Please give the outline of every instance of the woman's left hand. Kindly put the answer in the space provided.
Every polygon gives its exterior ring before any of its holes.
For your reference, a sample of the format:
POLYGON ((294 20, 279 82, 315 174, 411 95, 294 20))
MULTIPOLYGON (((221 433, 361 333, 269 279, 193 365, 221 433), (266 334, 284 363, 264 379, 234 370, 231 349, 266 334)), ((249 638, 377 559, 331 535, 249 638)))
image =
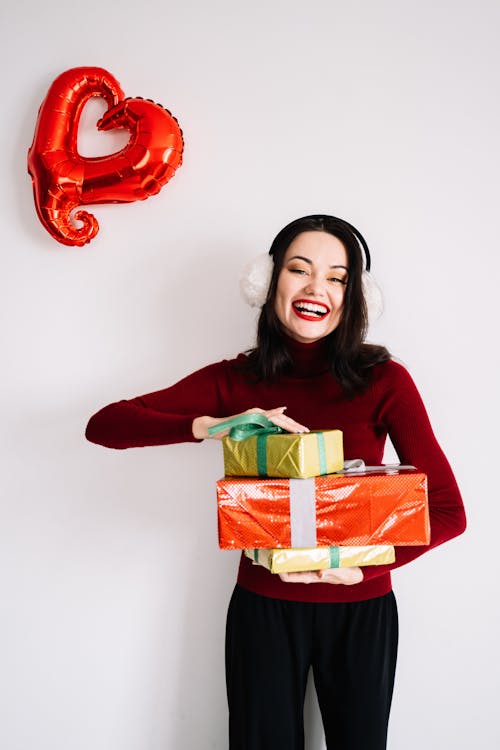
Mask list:
POLYGON ((334 584, 353 585, 359 583, 363 580, 363 573, 361 567, 347 567, 343 568, 332 568, 319 571, 310 571, 291 573, 280 573, 279 576, 284 582, 295 583, 327 583, 334 584))

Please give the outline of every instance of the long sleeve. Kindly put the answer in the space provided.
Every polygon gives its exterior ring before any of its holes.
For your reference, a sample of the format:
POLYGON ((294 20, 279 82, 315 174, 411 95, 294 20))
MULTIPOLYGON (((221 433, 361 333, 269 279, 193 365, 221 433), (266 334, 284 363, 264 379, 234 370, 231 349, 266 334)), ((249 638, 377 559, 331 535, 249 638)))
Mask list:
POLYGON ((390 379, 380 404, 378 417, 385 427, 402 464, 413 465, 427 474, 428 480, 429 508, 431 539, 429 546, 396 547, 396 560, 394 564, 364 569, 365 580, 384 574, 411 561, 433 548, 463 533, 466 527, 466 519, 463 503, 455 478, 448 462, 434 435, 426 410, 418 391, 410 375, 401 365, 391 362, 389 367, 390 379))
POLYGON ((224 361, 203 368, 167 388, 127 400, 122 400, 108 405, 93 415, 88 423, 85 435, 89 441, 108 447, 118 449, 169 444, 183 442, 197 442, 192 433, 192 423, 195 417, 204 415, 217 416, 225 416, 221 411, 222 400, 220 390, 227 378, 228 362, 224 361))

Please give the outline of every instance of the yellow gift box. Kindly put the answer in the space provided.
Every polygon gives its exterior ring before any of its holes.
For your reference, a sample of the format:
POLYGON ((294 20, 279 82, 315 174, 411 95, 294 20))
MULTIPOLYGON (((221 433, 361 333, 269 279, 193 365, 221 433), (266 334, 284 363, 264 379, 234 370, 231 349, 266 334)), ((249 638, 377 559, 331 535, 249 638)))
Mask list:
POLYGON ((314 571, 332 568, 377 565, 387 564, 395 561, 395 554, 394 547, 390 545, 370 545, 366 546, 339 546, 331 547, 292 549, 246 549, 244 554, 256 564, 262 565, 274 573, 314 571))
POLYGON ((223 438, 224 466, 225 476, 241 476, 252 477, 265 476, 283 478, 310 478, 336 472, 343 469, 344 462, 342 434, 341 430, 328 430, 297 434, 284 433, 255 435, 242 440, 235 440, 230 437, 223 438))

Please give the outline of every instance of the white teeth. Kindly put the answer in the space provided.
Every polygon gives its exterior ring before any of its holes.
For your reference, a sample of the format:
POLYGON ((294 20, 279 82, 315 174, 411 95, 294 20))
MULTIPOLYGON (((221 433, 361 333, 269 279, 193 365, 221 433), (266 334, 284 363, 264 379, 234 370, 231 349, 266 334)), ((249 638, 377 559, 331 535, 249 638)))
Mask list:
POLYGON ((303 302, 298 303, 294 303, 294 305, 297 309, 305 311, 314 313, 319 315, 323 315, 328 312, 328 308, 323 305, 319 304, 303 302))

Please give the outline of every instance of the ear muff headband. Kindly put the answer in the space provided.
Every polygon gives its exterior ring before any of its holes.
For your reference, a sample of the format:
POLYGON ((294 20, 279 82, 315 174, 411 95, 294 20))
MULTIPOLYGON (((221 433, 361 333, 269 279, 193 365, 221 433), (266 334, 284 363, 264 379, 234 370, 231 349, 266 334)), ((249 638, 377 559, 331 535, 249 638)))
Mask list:
MULTIPOLYGON (((363 251, 365 262, 365 266, 364 270, 369 272, 371 268, 371 255, 367 244, 364 238, 357 228, 343 219, 330 215, 316 214, 303 217, 295 220, 283 228, 276 237, 269 252, 270 256, 274 256, 273 248, 278 239, 284 234, 288 234, 296 225, 308 222, 315 222, 325 224, 334 223, 342 227, 352 234, 357 240, 363 251)), ((312 229, 304 228, 300 231, 310 231, 312 229)), ((321 231, 321 226, 317 228, 321 231)), ((328 231, 328 228, 322 231, 328 231)))

